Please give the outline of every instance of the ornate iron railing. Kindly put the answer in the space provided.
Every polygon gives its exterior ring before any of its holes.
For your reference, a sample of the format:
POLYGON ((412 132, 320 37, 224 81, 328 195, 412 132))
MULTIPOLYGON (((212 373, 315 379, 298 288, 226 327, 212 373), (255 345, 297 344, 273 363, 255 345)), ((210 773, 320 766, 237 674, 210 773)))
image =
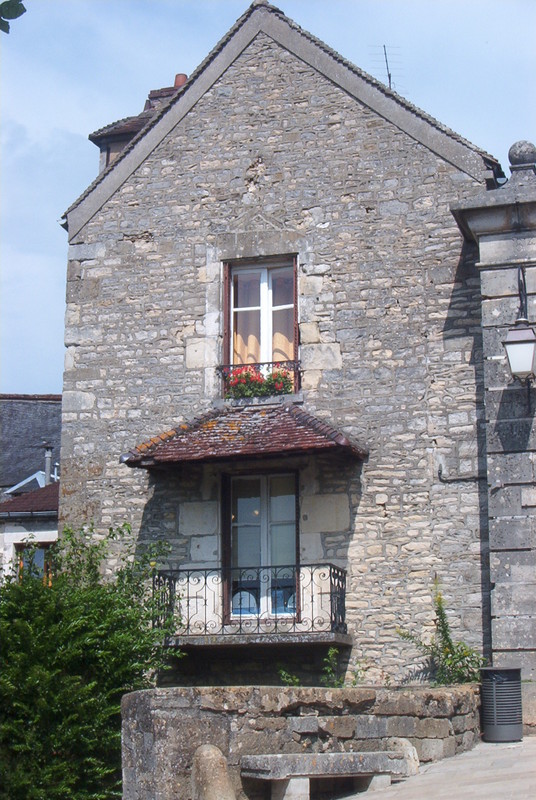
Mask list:
POLYGON ((300 387, 300 361, 280 361, 245 364, 233 364, 221 365, 218 369, 222 377, 222 387, 223 397, 237 399, 247 397, 264 397, 296 393, 300 387))
POLYGON ((173 616, 173 630, 177 637, 248 634, 317 633, 321 632, 346 633, 345 610, 346 571, 332 564, 312 564, 314 565, 259 567, 225 569, 183 569, 158 571, 153 578, 153 592, 155 612, 155 625, 161 626, 173 616))

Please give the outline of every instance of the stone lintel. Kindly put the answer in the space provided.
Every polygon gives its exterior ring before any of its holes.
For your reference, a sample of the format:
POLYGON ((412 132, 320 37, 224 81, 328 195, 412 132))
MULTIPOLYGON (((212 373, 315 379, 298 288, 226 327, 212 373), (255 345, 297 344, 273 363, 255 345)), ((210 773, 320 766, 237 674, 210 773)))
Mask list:
POLYGON ((452 206, 451 210, 460 228, 468 240, 473 240, 478 243, 483 236, 501 235, 505 238, 512 236, 515 231, 536 231, 536 197, 519 198, 512 204, 512 198, 500 189, 496 189, 492 192, 487 193, 478 206, 475 201, 467 201, 452 206))

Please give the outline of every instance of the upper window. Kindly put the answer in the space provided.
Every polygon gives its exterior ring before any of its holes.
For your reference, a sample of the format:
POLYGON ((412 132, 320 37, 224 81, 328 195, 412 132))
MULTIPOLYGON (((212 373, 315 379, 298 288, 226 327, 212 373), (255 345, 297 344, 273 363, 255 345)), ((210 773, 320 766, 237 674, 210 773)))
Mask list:
MULTIPOLYGON (((259 385, 272 367, 279 365, 288 371, 290 378, 290 392, 296 387, 297 365, 296 267, 294 257, 287 258, 264 262, 245 262, 227 265, 226 279, 226 359, 228 367, 237 368, 247 365, 254 365, 258 369, 246 371, 246 378, 256 374, 260 375, 259 385)), ((276 380, 273 385, 282 383, 276 380)), ((267 390, 259 393, 269 394, 267 390)))
POLYGON ((232 270, 232 361, 233 365, 242 364, 294 361, 294 304, 293 267, 286 267, 271 269, 264 267, 252 269, 236 268, 232 270))

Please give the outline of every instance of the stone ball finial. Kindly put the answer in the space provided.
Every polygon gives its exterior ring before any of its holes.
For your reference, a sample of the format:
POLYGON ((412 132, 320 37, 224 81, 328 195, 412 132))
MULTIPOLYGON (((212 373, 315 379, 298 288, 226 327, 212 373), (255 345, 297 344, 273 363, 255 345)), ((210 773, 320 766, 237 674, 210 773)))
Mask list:
POLYGON ((508 157, 512 167, 524 165, 533 166, 536 162, 536 147, 533 143, 523 140, 515 143, 509 148, 508 157))

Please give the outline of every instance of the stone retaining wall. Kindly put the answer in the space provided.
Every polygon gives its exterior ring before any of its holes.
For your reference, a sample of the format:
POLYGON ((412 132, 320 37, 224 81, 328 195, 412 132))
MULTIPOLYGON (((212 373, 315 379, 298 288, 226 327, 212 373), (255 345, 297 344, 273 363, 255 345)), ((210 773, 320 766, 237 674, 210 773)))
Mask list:
POLYGON ((472 748, 479 739, 479 690, 477 686, 438 688, 421 687, 393 688, 362 687, 338 689, 273 687, 224 687, 155 689, 128 694, 122 699, 124 800, 190 800, 190 772, 194 752, 199 745, 209 743, 220 748, 228 760, 232 780, 240 800, 262 800, 266 788, 258 782, 240 779, 240 758, 244 755, 275 753, 311 753, 385 750, 388 737, 406 737, 416 748, 421 762, 438 760, 472 748))

